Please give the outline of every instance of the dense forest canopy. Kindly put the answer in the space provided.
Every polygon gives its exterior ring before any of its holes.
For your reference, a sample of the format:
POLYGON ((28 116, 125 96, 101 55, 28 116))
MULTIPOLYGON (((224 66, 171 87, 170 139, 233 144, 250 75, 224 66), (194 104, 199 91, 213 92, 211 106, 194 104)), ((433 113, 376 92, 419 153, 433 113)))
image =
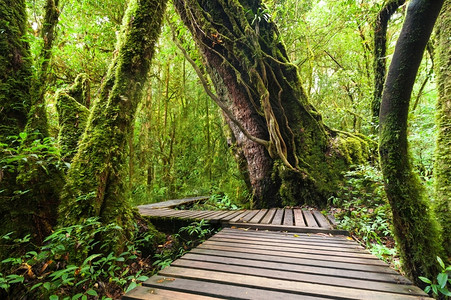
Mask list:
MULTIPOLYGON (((312 205, 318 208, 349 211, 349 216, 379 218, 380 226, 363 234, 367 243, 395 238, 404 271, 415 283, 421 284, 420 276, 434 277, 440 270, 435 257, 450 258, 450 119, 450 1, 354 0, 348 1, 302 0, 233 1, 187 0, 109 0, 0 0, 0 215, 0 234, 6 242, 0 250, 1 259, 20 253, 11 239, 29 235, 26 251, 45 245, 56 229, 82 225, 90 227, 115 224, 120 230, 94 230, 93 238, 104 243, 101 249, 94 247, 78 255, 74 262, 98 251, 118 253, 126 248, 125 242, 136 239, 137 205, 190 196, 213 195, 214 206, 255 208, 312 205)), ((353 230, 356 221, 343 216, 342 226, 353 230)))

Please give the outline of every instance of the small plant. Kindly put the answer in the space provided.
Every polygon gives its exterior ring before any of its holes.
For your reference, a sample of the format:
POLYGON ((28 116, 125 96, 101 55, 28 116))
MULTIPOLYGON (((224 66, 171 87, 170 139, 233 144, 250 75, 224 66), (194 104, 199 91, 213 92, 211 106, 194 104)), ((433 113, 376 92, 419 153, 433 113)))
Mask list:
POLYGON ((448 289, 451 284, 451 265, 445 266, 445 264, 441 258, 437 256, 437 260, 442 270, 436 277, 436 283, 433 283, 433 281, 425 277, 419 277, 419 279, 429 285, 423 290, 428 294, 432 291, 433 295, 438 296, 443 295, 447 297, 451 297, 451 291, 448 289))

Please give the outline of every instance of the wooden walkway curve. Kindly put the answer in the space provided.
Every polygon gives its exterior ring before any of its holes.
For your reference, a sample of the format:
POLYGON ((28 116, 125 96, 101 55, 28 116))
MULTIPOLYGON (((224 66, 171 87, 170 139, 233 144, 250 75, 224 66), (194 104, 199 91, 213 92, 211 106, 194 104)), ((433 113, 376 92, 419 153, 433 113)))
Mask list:
POLYGON ((152 299, 280 299, 424 299, 429 297, 423 291, 366 250, 349 237, 340 234, 344 232, 333 229, 333 219, 319 217, 319 212, 308 210, 300 210, 305 224, 297 223, 294 209, 276 209, 272 217, 268 217, 269 212, 275 210, 236 211, 234 215, 216 211, 190 212, 165 208, 155 210, 142 205, 139 209, 143 215, 196 219, 207 217, 212 222, 220 222, 226 227, 203 243, 180 258, 138 287, 123 296, 123 300, 152 299), (290 210, 292 214, 293 225, 284 225, 284 218, 290 218, 290 210), (271 224, 276 215, 282 216, 279 224, 271 224), (327 221, 328 227, 322 227, 320 220, 327 221), (315 222, 308 223, 307 219, 310 214, 315 222), (267 231, 268 227, 283 231, 267 231), (260 221, 266 218, 271 220, 266 223, 260 221))

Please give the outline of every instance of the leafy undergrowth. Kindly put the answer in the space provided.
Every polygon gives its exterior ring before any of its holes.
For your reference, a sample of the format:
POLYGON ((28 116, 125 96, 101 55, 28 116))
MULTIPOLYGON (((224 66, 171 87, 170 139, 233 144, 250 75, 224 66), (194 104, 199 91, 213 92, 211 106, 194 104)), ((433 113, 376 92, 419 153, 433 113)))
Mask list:
POLYGON ((236 210, 241 209, 241 204, 238 203, 225 194, 212 194, 208 200, 201 202, 196 203, 191 206, 180 206, 176 209, 182 209, 205 210, 236 210))
POLYGON ((331 199, 331 204, 335 207, 330 210, 335 216, 338 222, 340 229, 348 230, 354 239, 358 241, 375 255, 388 263, 395 269, 400 269, 400 264, 395 245, 392 231, 390 207, 383 188, 382 174, 379 170, 371 166, 359 166, 345 174, 346 181, 340 188, 336 196, 331 199))
MULTIPOLYGON (((96 240, 98 235, 107 235, 122 230, 119 226, 113 224, 104 226, 95 218, 90 218, 82 224, 57 229, 53 234, 46 238, 44 245, 17 257, 11 257, 2 261, 0 277, 0 299, 71 299, 119 299, 123 294, 132 289, 193 247, 200 243, 214 231, 204 222, 200 222, 181 228, 178 234, 164 236, 155 230, 149 230, 145 224, 136 225, 135 237, 131 240, 125 242, 123 251, 108 251, 117 241, 112 240, 102 245, 96 240)), ((29 237, 18 239, 12 238, 12 234, 8 234, 2 237, 2 246, 21 244, 28 247, 30 243, 29 237)))

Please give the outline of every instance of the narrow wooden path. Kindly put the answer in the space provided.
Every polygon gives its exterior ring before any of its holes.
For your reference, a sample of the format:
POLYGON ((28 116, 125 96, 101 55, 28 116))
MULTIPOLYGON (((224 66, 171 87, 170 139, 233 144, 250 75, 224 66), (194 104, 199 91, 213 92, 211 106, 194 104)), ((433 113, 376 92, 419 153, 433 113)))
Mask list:
POLYGON ((317 233, 275 232, 249 229, 248 224, 243 224, 247 229, 225 228, 205 242, 180 258, 151 278, 124 296, 123 300, 150 299, 293 299, 417 299, 428 298, 425 293, 356 243, 348 237, 317 233))
POLYGON ((229 226, 240 226, 244 224, 249 228, 264 230, 274 230, 298 232, 331 233, 333 234, 346 235, 346 231, 333 229, 336 225, 333 216, 328 215, 327 217, 317 210, 296 208, 277 208, 254 210, 211 211, 207 210, 200 211, 192 210, 179 210, 167 208, 156 209, 150 205, 142 205, 138 207, 140 213, 144 216, 156 218, 178 218, 196 220, 205 219, 212 223, 218 223, 229 226))

